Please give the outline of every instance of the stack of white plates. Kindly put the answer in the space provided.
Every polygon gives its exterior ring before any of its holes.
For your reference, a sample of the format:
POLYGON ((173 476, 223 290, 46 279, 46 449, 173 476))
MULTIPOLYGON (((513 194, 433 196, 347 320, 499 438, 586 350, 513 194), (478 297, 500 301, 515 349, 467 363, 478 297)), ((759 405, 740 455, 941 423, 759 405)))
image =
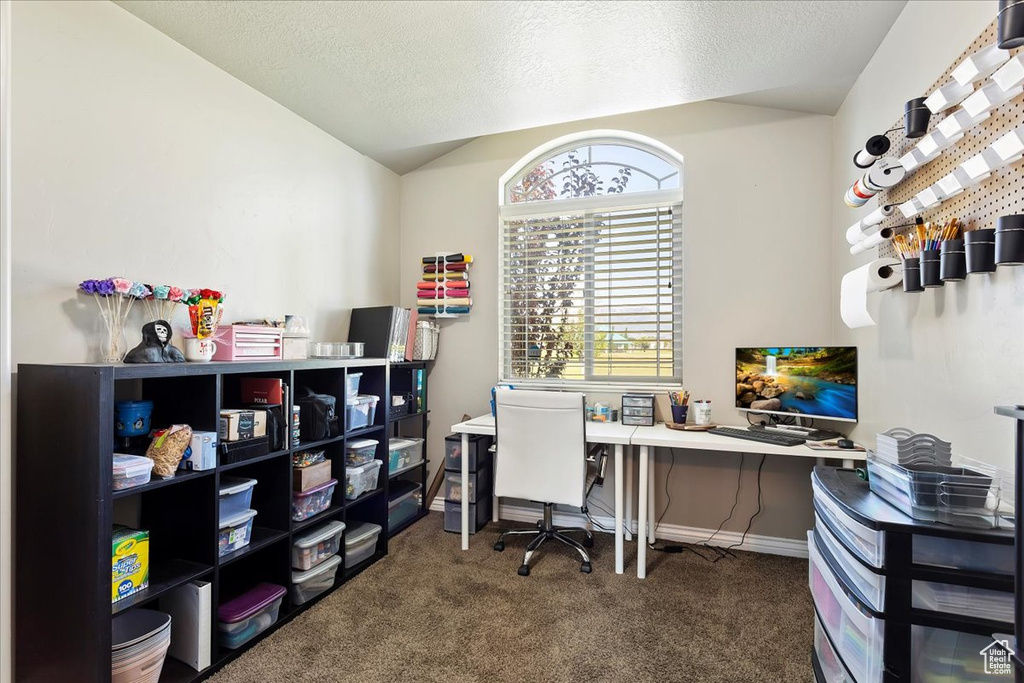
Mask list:
POLYGON ((116 616, 112 622, 112 683, 158 683, 171 637, 171 617, 167 614, 151 610, 131 609, 116 616))
POLYGON ((893 465, 905 466, 919 464, 937 465, 948 467, 952 465, 951 443, 944 441, 933 435, 925 433, 915 433, 908 428, 897 427, 877 435, 876 451, 875 455, 881 460, 893 465))

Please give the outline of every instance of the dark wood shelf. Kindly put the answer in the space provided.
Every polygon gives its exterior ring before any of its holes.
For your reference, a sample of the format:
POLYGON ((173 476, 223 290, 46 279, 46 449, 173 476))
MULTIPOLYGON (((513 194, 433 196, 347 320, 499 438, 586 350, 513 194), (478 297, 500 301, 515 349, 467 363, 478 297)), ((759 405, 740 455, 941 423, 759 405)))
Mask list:
POLYGON ((289 533, 255 526, 252 529, 250 543, 247 545, 218 558, 218 566, 223 567, 278 541, 287 537, 289 533))
POLYGON ((280 450, 268 454, 251 458, 242 461, 221 465, 219 465, 219 470, 222 472, 228 471, 249 465, 262 462, 287 455, 291 452, 288 450, 280 450))
POLYGON ((211 566, 188 561, 175 559, 166 561, 153 563, 150 568, 149 587, 117 602, 112 604, 112 614, 117 614, 131 607, 135 607, 154 599, 188 582, 201 577, 213 571, 211 566))
POLYGON ((345 437, 349 439, 358 437, 384 429, 385 425, 373 425, 366 427, 346 432, 345 437))
POLYGON ((205 674, 205 672, 197 672, 189 666, 169 656, 165 657, 163 666, 159 680, 159 683, 190 683, 193 681, 200 680, 205 674))
POLYGON ((135 487, 113 491, 113 498, 118 499, 140 494, 145 492, 188 481, 212 475, 215 470, 192 471, 178 471, 174 476, 165 479, 161 478, 152 478, 149 483, 135 487))
POLYGON ((355 499, 345 500, 345 507, 348 508, 360 504, 381 494, 384 492, 384 487, 379 485, 376 489, 364 493, 355 499))
POLYGON ((331 505, 329 508, 318 514, 301 521, 292 521, 292 533, 294 534, 306 528, 314 525, 320 522, 325 521, 335 516, 344 510, 344 506, 338 505, 331 505))
POLYGON ((423 466, 427 463, 427 459, 420 459, 422 460, 389 473, 388 478, 393 479, 423 466))
POLYGON ((390 538, 405 530, 413 524, 427 516, 430 512, 421 507, 415 516, 401 523, 393 529, 389 529, 388 536, 390 538))
POLYGON ((300 442, 299 446, 293 447, 291 452, 297 452, 309 450, 312 450, 343 441, 345 437, 343 434, 339 436, 333 437, 316 441, 304 442, 300 442))
POLYGON ((430 411, 427 410, 396 417, 390 418, 391 424, 418 417, 422 417, 428 415, 430 411))

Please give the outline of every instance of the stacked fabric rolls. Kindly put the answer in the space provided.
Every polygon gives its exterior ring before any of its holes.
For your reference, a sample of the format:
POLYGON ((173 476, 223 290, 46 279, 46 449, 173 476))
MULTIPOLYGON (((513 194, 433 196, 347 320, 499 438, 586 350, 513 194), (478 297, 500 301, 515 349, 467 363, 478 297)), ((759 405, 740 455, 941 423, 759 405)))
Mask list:
POLYGON ((472 299, 470 295, 469 268, 474 260, 470 254, 456 253, 454 254, 442 254, 422 258, 423 271, 422 280, 417 283, 417 299, 418 313, 422 315, 449 315, 468 314, 472 306, 472 299))

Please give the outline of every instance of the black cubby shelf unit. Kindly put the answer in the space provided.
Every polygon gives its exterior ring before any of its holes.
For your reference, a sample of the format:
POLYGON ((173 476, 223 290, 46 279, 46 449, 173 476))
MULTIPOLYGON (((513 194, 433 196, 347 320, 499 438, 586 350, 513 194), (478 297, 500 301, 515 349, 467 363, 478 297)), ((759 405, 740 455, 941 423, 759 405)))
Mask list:
POLYGON ((382 479, 388 478, 388 504, 410 490, 409 484, 419 485, 419 505, 414 515, 398 519, 389 519, 388 536, 392 537, 404 530, 428 514, 427 491, 427 476, 428 470, 427 441, 428 419, 427 384, 429 372, 429 361, 409 361, 391 364, 391 383, 389 401, 389 412, 387 438, 422 438, 422 461, 392 471, 388 471, 389 451, 385 446, 384 457, 385 465, 382 479), (407 407, 403 413, 392 412, 390 396, 401 396, 405 398, 407 407))
POLYGON ((324 521, 371 522, 383 528, 373 555, 353 568, 340 567, 332 591, 388 554, 388 446, 391 373, 400 368, 400 393, 407 393, 409 364, 391 364, 379 359, 129 365, 20 365, 17 378, 18 404, 15 523, 15 681, 111 681, 111 617, 133 607, 158 609, 160 597, 188 582, 198 579, 212 583, 211 666, 199 673, 171 658, 166 659, 160 683, 187 683, 203 680, 329 593, 297 606, 286 595, 276 625, 237 650, 222 648, 217 641, 217 606, 263 581, 289 587, 293 537, 324 521), (202 431, 217 431, 219 409, 240 407, 240 377, 279 377, 289 386, 291 398, 305 387, 335 396, 341 419, 339 436, 198 472, 179 472, 176 476, 131 489, 112 491, 112 453, 141 451, 146 444, 119 444, 113 433, 115 400, 152 399, 154 428, 182 422, 202 431), (150 531, 150 583, 147 589, 111 605, 110 556, 112 526, 119 523, 150 531), (303 450, 324 450, 338 483, 329 509, 307 520, 293 521, 291 511, 292 481, 291 454, 303 450), (218 551, 218 494, 222 476, 256 478, 251 507, 257 511, 249 545, 220 558, 218 551), (345 445, 358 436, 380 440, 376 456, 383 461, 377 489, 351 502, 345 499, 345 445), (380 396, 372 426, 348 431, 344 415, 346 375, 361 372, 360 393, 380 396))

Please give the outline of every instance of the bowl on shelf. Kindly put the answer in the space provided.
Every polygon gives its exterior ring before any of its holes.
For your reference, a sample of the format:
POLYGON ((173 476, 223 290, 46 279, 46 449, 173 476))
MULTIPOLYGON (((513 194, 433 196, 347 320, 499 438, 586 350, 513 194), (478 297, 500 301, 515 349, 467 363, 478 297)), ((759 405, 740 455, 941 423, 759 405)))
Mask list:
POLYGON ((310 346, 310 354, 312 358, 331 359, 342 359, 359 358, 364 356, 364 343, 360 342, 312 342, 310 346))

